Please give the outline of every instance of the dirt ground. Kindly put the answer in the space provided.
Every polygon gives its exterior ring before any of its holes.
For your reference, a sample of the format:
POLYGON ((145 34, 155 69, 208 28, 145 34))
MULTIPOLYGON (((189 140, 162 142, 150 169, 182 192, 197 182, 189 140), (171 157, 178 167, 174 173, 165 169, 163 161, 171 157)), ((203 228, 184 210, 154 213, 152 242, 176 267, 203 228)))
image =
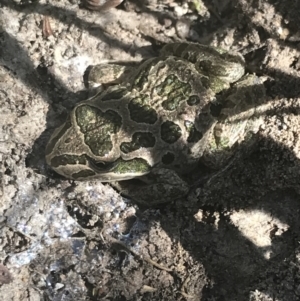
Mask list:
POLYGON ((119 6, 104 12, 86 10, 77 0, 0 0, 0 184, 0 300, 56 300, 124 300, 287 301, 300 300, 300 116, 300 42, 300 2, 283 0, 140 0, 126 0, 119 6), (156 55, 164 43, 186 40, 238 51, 246 57, 247 71, 266 78, 267 101, 272 105, 264 117, 264 123, 257 135, 239 147, 235 160, 222 171, 207 178, 200 165, 197 171, 200 180, 192 188, 188 196, 158 208, 142 208, 119 195, 111 186, 94 181, 76 182, 60 178, 46 165, 44 157, 45 146, 54 128, 62 123, 75 103, 88 97, 83 81, 83 74, 88 66, 106 61, 136 61, 156 55))

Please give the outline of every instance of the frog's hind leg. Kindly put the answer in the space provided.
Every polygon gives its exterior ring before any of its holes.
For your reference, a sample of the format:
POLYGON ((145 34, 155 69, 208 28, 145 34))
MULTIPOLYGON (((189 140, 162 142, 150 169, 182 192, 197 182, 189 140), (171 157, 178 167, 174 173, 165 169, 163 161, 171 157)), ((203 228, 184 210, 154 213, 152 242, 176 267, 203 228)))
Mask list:
POLYGON ((132 68, 132 66, 127 66, 122 64, 108 63, 102 63, 104 64, 100 64, 88 67, 85 74, 85 82, 88 86, 88 88, 93 88, 97 87, 101 85, 107 85, 107 86, 121 83, 125 77, 129 73, 131 72, 132 68))
POLYGON ((84 82, 85 86, 89 89, 89 98, 100 92, 107 89, 108 86, 124 83, 128 77, 128 76, 132 71, 137 63, 135 62, 133 63, 104 63, 92 66, 89 66, 85 72, 84 77, 84 82))

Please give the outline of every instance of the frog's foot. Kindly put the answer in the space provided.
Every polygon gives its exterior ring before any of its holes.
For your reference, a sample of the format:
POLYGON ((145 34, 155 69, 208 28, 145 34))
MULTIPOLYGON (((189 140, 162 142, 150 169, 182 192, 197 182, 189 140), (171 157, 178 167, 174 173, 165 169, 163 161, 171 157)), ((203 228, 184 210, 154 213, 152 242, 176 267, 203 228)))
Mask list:
POLYGON ((102 64, 96 65, 88 68, 87 73, 87 79, 89 87, 89 88, 93 88, 97 87, 101 85, 107 85, 107 86, 116 84, 120 84, 132 69, 132 66, 122 65, 124 64, 108 63, 104 63, 102 64))
POLYGON ((123 0, 83 0, 84 4, 88 9, 93 10, 99 10, 103 11, 117 6, 123 2, 123 0))
POLYGON ((166 169, 157 169, 152 172, 148 175, 138 178, 138 184, 136 180, 122 181, 116 183, 112 183, 112 186, 116 188, 121 194, 139 204, 147 206, 154 206, 170 202, 175 200, 188 194, 189 188, 188 184, 181 179, 174 171, 166 169))
POLYGON ((104 63, 88 67, 85 73, 84 77, 84 81, 86 86, 89 90, 89 98, 107 89, 107 87, 114 85, 121 84, 131 71, 135 63, 130 64, 114 63, 104 63))

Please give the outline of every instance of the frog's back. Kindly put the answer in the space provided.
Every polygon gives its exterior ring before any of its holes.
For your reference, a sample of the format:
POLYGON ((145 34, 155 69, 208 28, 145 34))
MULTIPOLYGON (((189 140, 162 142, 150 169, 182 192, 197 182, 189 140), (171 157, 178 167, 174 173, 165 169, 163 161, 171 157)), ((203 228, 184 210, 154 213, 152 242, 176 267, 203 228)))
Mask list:
POLYGON ((80 104, 93 106, 103 112, 110 110, 116 113, 122 121, 118 132, 111 136, 112 140, 112 147, 110 151, 100 156, 98 160, 108 160, 113 161, 119 158, 126 160, 141 158, 147 161, 150 166, 161 166, 182 171, 192 164, 202 155, 207 137, 215 121, 210 112, 210 105, 215 95, 206 84, 209 79, 197 71, 192 64, 183 59, 175 57, 160 57, 147 60, 129 76, 127 82, 117 86, 112 86, 92 100, 80 104))

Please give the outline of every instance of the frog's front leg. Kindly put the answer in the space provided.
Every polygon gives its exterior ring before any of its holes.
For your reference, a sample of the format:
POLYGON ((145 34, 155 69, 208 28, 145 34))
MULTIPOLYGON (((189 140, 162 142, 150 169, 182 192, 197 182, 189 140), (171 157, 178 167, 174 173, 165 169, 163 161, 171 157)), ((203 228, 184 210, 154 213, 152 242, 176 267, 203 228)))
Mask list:
POLYGON ((149 174, 139 178, 138 179, 140 183, 134 183, 133 184, 134 180, 125 181, 121 181, 112 185, 123 195, 136 202, 136 203, 144 205, 149 207, 166 203, 173 201, 188 194, 189 188, 188 184, 179 177, 174 170, 159 168, 161 169, 155 169, 149 174))
POLYGON ((222 105, 222 109, 218 118, 218 122, 214 128, 202 160, 204 164, 214 169, 219 169, 226 164, 233 155, 236 148, 241 142, 249 142, 253 135, 257 133, 260 127, 263 123, 263 116, 266 109, 266 92, 263 83, 264 79, 260 78, 253 74, 248 74, 236 83, 233 86, 231 90, 227 91, 227 95, 220 95, 225 98, 222 105))

